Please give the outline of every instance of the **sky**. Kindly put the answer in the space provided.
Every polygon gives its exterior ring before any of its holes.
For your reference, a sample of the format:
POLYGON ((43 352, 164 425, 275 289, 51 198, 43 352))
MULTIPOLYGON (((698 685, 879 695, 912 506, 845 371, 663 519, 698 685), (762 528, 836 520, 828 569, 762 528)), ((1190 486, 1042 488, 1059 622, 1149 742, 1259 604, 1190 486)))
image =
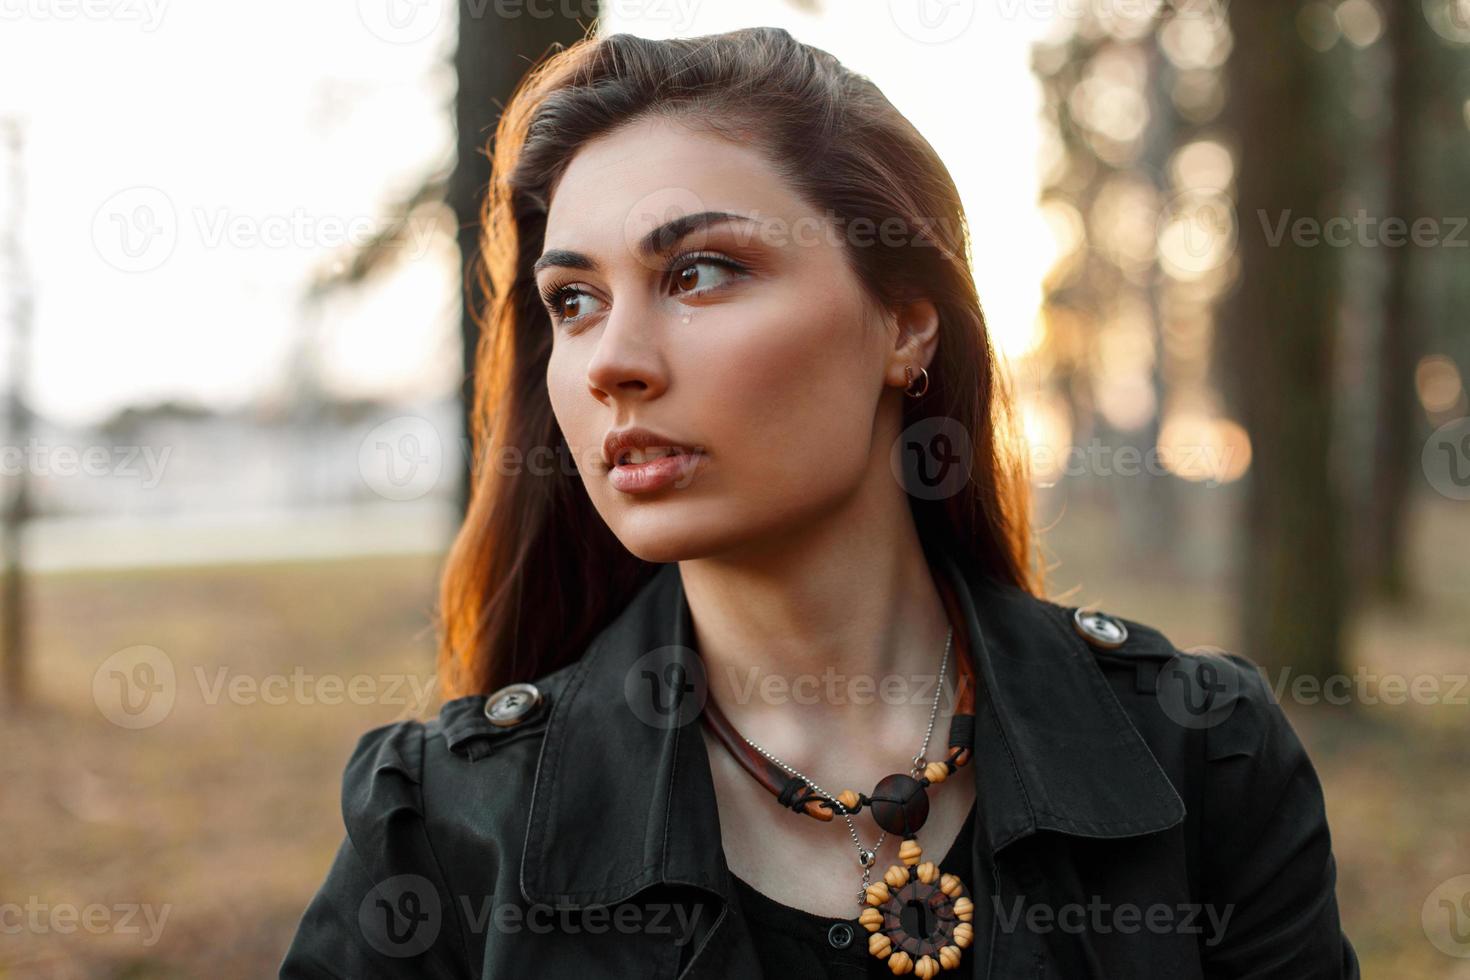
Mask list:
MULTIPOLYGON (((97 422, 128 404, 178 397, 228 409, 278 400, 304 373, 336 395, 411 401, 453 391, 458 363, 455 254, 443 226, 417 226, 401 260, 381 280, 312 311, 302 301, 309 283, 380 226, 391 202, 451 160, 454 4, 440 0, 361 0, 324 4, 261 0, 240 6, 171 0, 0 0, 0 121, 19 125, 20 157, 0 146, 0 250, 10 230, 19 244, 33 308, 29 400, 43 414, 71 425, 97 422)), ((655 37, 703 34, 756 24, 780 25, 870 77, 933 144, 957 181, 973 228, 975 279, 1002 351, 1018 355, 1034 342, 1042 279, 1056 248, 1039 209, 1040 91, 1029 70, 1030 45, 1051 29, 1054 4, 1036 0, 873 0, 822 4, 816 13, 786 0, 604 0, 601 27, 655 37)), ((8 329, 17 296, 15 287, 0 281, 0 312, 8 329)), ((553 0, 483 0, 522 12, 553 0)))

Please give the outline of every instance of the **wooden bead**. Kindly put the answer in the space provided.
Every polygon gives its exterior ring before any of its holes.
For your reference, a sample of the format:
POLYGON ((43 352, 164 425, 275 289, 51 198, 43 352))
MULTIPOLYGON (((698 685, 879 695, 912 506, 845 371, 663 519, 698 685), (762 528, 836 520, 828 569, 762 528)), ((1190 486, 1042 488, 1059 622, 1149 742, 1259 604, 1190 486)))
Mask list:
POLYGON ((838 795, 837 800, 844 807, 849 811, 857 811, 859 804, 859 798, 856 792, 849 789, 843 791, 838 795))
POLYGON ((965 922, 960 922, 955 927, 953 936, 953 940, 956 945, 962 948, 966 948, 971 944, 973 937, 973 927, 971 923, 965 922))
POLYGON ((939 887, 941 891, 952 898, 963 890, 963 884, 958 877, 952 874, 945 874, 940 877, 939 887))
POLYGON ((891 941, 886 934, 879 932, 875 932, 870 937, 868 945, 869 951, 872 955, 882 958, 889 956, 892 949, 891 941))
POLYGON ((894 773, 881 779, 870 795, 870 812, 875 823, 887 833, 898 835, 917 833, 923 826, 929 814, 929 800, 924 786, 910 776, 900 773, 894 773))
POLYGON ((949 773, 947 765, 942 762, 932 762, 927 765, 924 770, 924 776, 932 783, 942 783, 947 777, 949 773))
POLYGON ((932 884, 939 875, 938 867, 932 862, 924 862, 917 866, 917 876, 919 880, 926 884, 932 884))
POLYGON ((940 972, 940 966, 938 962, 927 954, 919 958, 914 967, 914 976, 929 980, 940 972))
POLYGON ((922 854, 922 848, 916 840, 906 839, 901 843, 899 853, 900 860, 905 864, 910 866, 918 863, 919 859, 922 854))
POLYGON ((874 932, 881 928, 883 924, 883 913, 878 909, 874 907, 868 907, 863 910, 859 917, 859 923, 870 932, 874 932))
POLYGON ((962 950, 957 946, 951 944, 943 947, 939 952, 939 960, 942 967, 947 970, 958 968, 962 955, 962 950))
POLYGON ((967 896, 962 896, 954 901, 953 905, 955 914, 958 919, 965 922, 970 922, 973 918, 974 907, 971 899, 967 896))
POLYGON ((913 969, 913 962, 909 954, 901 950, 893 953, 888 959, 888 964, 892 972, 896 975, 902 975, 909 974, 913 969))
POLYGON ((886 872, 884 876, 884 880, 889 887, 896 890, 908 883, 909 879, 909 873, 907 867, 900 865, 892 865, 886 872))
POLYGON ((890 896, 889 890, 886 884, 882 882, 870 884, 866 890, 866 903, 872 906, 877 906, 882 904, 888 900, 890 896))

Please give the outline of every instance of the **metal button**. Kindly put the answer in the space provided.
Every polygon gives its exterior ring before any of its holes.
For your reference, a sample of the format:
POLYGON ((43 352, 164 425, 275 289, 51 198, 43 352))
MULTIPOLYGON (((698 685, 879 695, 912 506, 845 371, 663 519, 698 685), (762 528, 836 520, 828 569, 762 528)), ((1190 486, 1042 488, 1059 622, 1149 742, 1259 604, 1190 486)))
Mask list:
POLYGON ((829 928, 828 937, 829 944, 836 949, 845 949, 853 942, 854 930, 850 924, 843 922, 839 922, 834 924, 829 928))
POLYGON ((537 687, 530 683, 517 683, 502 688, 490 695, 485 704, 484 713, 490 723, 498 727, 514 727, 534 717, 544 702, 544 697, 537 687))
POLYGON ((1128 638, 1128 631, 1119 619, 1104 612, 1079 608, 1074 612, 1073 621, 1077 632, 1090 643, 1106 649, 1114 649, 1122 646, 1128 638))

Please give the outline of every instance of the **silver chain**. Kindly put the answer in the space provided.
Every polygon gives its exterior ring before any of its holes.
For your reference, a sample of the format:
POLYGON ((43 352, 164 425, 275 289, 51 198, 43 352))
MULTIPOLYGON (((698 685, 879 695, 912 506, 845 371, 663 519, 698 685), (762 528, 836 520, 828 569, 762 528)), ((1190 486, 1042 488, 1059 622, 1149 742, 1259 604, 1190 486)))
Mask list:
MULTIPOLYGON (((742 734, 741 738, 761 755, 791 775, 801 780, 818 796, 830 801, 844 819, 858 853, 858 861, 862 871, 862 888, 858 895, 858 902, 862 904, 871 881, 871 871, 876 859, 876 854, 886 838, 886 831, 881 833, 871 849, 864 848, 847 807, 798 770, 779 759, 766 749, 742 734)), ((928 766, 925 756, 934 729, 939 702, 944 690, 944 684, 953 636, 953 626, 948 633, 926 731, 918 753, 913 757, 910 773, 916 777, 928 766)))

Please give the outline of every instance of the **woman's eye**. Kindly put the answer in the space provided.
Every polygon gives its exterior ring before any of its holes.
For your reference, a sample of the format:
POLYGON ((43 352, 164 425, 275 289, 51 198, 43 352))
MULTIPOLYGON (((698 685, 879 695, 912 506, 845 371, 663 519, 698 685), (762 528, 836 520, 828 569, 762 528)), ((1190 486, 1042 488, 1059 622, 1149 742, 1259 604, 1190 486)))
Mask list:
POLYGON ((574 320, 588 313, 595 312, 595 304, 599 301, 593 296, 573 287, 562 287, 553 291, 547 299, 547 306, 553 317, 560 321, 574 320))
POLYGON ((675 294, 694 294, 706 291, 722 284, 730 279, 737 278, 741 268, 729 260, 701 257, 675 269, 672 275, 671 288, 675 294))

